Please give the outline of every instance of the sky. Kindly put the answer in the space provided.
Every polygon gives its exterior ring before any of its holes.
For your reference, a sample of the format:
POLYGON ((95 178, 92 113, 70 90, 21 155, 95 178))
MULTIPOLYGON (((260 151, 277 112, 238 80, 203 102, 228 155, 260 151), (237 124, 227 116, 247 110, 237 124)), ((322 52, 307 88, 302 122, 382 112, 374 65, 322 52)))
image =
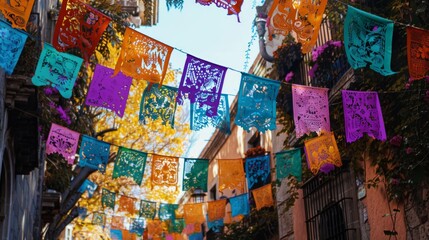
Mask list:
MULTIPOLYGON (((165 1, 160 1, 159 11, 159 24, 149 27, 141 27, 137 30, 144 34, 164 43, 174 48, 170 61, 172 69, 183 69, 186 58, 186 54, 190 54, 194 56, 205 60, 228 68, 225 78, 222 93, 229 94, 229 103, 233 103, 232 102, 239 89, 241 77, 240 72, 247 72, 249 67, 251 66, 258 53, 258 47, 257 38, 253 40, 250 48, 249 61, 245 69, 246 56, 246 52, 249 43, 252 39, 252 27, 256 12, 255 5, 262 5, 261 1, 251 0, 244 0, 241 11, 239 14, 240 22, 238 22, 236 15, 227 15, 227 10, 214 5, 204 6, 194 1, 185 0, 183 10, 173 9, 167 10, 165 1)), ((215 129, 209 128, 201 131, 193 131, 191 138, 191 145, 184 157, 197 157, 207 143, 215 129)))

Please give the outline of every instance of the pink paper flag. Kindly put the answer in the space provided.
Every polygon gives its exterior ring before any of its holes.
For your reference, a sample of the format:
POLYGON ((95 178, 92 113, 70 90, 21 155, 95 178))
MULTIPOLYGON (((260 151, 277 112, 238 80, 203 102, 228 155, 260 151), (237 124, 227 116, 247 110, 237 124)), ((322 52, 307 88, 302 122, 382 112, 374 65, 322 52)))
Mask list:
POLYGON ((313 132, 330 131, 329 105, 328 98, 328 88, 319 88, 293 84, 292 87, 293 109, 296 135, 297 139, 307 133, 313 132))
POLYGON ((56 124, 52 123, 49 135, 47 141, 46 146, 46 154, 50 154, 57 153, 62 155, 67 161, 71 165, 74 161, 80 134, 76 132, 63 127, 56 124))

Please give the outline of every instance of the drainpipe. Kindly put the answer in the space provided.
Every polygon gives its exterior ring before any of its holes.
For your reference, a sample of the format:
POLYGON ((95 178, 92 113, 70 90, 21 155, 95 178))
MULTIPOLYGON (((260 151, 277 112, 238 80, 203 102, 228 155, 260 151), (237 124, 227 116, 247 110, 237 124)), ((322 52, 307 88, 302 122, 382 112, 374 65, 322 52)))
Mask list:
POLYGON ((267 19, 262 17, 256 17, 255 20, 258 34, 259 40, 259 51, 262 58, 268 62, 272 62, 274 61, 274 57, 267 53, 267 51, 265 43, 265 39, 266 25, 267 19))

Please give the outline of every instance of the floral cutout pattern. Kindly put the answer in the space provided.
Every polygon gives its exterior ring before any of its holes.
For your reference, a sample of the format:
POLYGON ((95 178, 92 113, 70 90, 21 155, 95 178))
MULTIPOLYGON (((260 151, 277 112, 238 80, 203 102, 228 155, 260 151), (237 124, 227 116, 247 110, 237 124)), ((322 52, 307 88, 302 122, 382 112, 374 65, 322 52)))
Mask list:
POLYGON ((366 92, 343 90, 342 93, 343 105, 345 121, 346 139, 349 143, 356 141, 366 133, 372 137, 381 140, 381 141, 386 140, 386 134, 381 107, 379 101, 377 92, 366 92))
POLYGON ((207 192, 207 185, 208 171, 209 161, 210 160, 206 159, 185 158, 184 163, 182 190, 182 191, 186 191, 192 188, 197 188, 201 189, 205 192, 207 192))
POLYGON ((370 64, 369 67, 373 70, 385 76, 395 74, 391 69, 390 64, 391 60, 393 31, 394 24, 393 21, 379 17, 350 6, 348 6, 347 14, 345 19, 344 28, 344 44, 349 64, 355 69, 361 68, 370 64))
POLYGON ((280 180, 286 178, 291 175, 296 177, 297 181, 301 182, 302 178, 302 174, 301 155, 301 151, 298 147, 298 149, 293 149, 276 153, 276 169, 277 179, 280 180))
POLYGON ((230 198, 231 210, 232 210, 231 215, 233 217, 235 217, 239 215, 248 215, 250 212, 250 208, 248 198, 248 193, 244 193, 246 194, 243 194, 233 197, 230 198))
POLYGON ((105 168, 109 158, 110 150, 110 144, 107 143, 88 136, 87 135, 83 135, 80 148, 79 157, 79 166, 84 167, 89 167, 93 169, 97 169, 102 172, 104 172, 105 168))
POLYGON ((280 86, 280 82, 267 79, 248 74, 242 73, 241 83, 238 95, 238 107, 235 122, 237 125, 248 131, 254 126, 258 131, 263 132, 276 129, 276 99, 280 86))
POLYGON ((209 117, 207 116, 205 107, 200 105, 201 104, 195 103, 191 104, 191 119, 190 130, 197 131, 210 126, 215 127, 219 129, 226 134, 230 134, 230 120, 229 107, 228 96, 222 93, 221 96, 217 111, 217 115, 213 117, 209 117))
POLYGON ((111 228, 118 229, 124 229, 124 217, 120 216, 112 216, 111 221, 111 228))
POLYGON ((173 48, 165 44, 138 32, 130 28, 126 28, 124 36, 120 55, 115 67, 115 75, 121 71, 126 75, 138 80, 145 80, 152 83, 157 83, 161 85, 166 73, 168 65, 173 48))
MULTIPOLYGON (((7 23, 1 20, 0 21, 0 52, 1 50, 0 58, 0 67, 4 69, 6 74, 12 75, 13 71, 19 59, 25 44, 27 38, 26 34, 16 29, 14 29, 7 23)), ((1 5, 6 4, 5 2, 1 5)))
POLYGON ((140 205, 139 216, 148 219, 152 219, 155 217, 156 213, 156 202, 149 201, 145 200, 141 200, 140 205))
POLYGON ((82 57, 87 63, 93 53, 103 33, 108 26, 111 19, 94 8, 78 0, 64 0, 62 3, 57 23, 56 22, 52 43, 55 48, 56 49, 61 52, 66 52, 78 48, 82 57))
POLYGON ((264 156, 258 156, 250 158, 246 158, 245 160, 245 164, 246 176, 249 190, 263 186, 271 181, 270 172, 270 158, 269 154, 264 156))
POLYGON ((142 180, 147 158, 147 153, 141 152, 136 150, 130 149, 123 147, 119 147, 118 153, 115 160, 115 163, 112 175, 112 178, 117 178, 123 176, 132 178, 138 185, 141 185, 142 180))
POLYGON ((415 28, 411 27, 407 27, 407 52, 408 66, 410 78, 414 80, 423 78, 429 76, 429 31, 415 28))
POLYGON ((311 87, 300 85, 293 84, 292 87, 293 111, 295 125, 296 137, 298 138, 308 133, 313 132, 330 131, 329 103, 328 100, 328 89, 324 88, 319 88, 311 87))
POLYGON ((24 1, 20 0, 9 0, 7 1, 2 1, 0 5, 0 10, 5 18, 11 22, 13 28, 18 28, 24 30, 26 29, 27 23, 30 16, 34 4, 34 0, 28 0, 24 1))
POLYGON ((319 170, 323 170, 324 165, 332 164, 338 167, 342 166, 341 157, 335 140, 334 133, 328 132, 318 137, 305 141, 305 151, 309 168, 315 176, 319 171, 319 170))
POLYGON ((184 215, 185 223, 188 224, 201 224, 205 222, 205 217, 203 211, 203 207, 204 203, 189 203, 184 205, 184 215))
POLYGON ((269 207, 274 205, 274 202, 272 192, 272 188, 271 184, 267 184, 267 185, 261 187, 253 190, 252 191, 253 196, 255 201, 256 209, 259 210, 265 207, 269 207))
POLYGON ((218 159, 219 175, 219 191, 226 189, 235 189, 240 191, 244 191, 245 179, 245 175, 243 167, 243 159, 218 159))
POLYGON ((160 88, 158 84, 151 85, 147 86, 143 93, 141 103, 139 118, 139 120, 145 124, 147 123, 146 118, 149 118, 153 120, 161 119, 163 125, 169 124, 173 129, 174 125, 176 107, 176 103, 177 89, 172 87, 166 86, 161 86, 160 88))
POLYGON ((297 41, 302 44, 302 52, 307 53, 311 51, 317 40, 321 23, 323 19, 323 15, 328 1, 324 0, 315 1, 309 0, 294 1, 290 0, 285 1, 279 0, 274 0, 271 8, 268 14, 270 18, 269 25, 269 35, 276 34, 287 35, 292 31, 296 32, 297 41))
POLYGON ((130 87, 132 83, 132 78, 126 76, 120 73, 113 77, 113 69, 97 64, 95 68, 93 77, 90 85, 88 91, 85 102, 87 105, 106 108, 111 110, 115 112, 119 117, 123 117, 125 110, 126 104, 129 94, 130 87))
POLYGON ((157 155, 153 155, 152 160, 152 168, 151 175, 152 189, 156 185, 169 187, 173 186, 177 187, 178 181, 178 176, 179 158, 175 157, 157 155))
POLYGON ((221 92, 223 85, 224 78, 226 74, 227 68, 219 65, 217 65, 190 55, 187 55, 187 57, 177 95, 176 101, 179 105, 183 105, 185 99, 189 99, 191 104, 196 103, 201 110, 209 117, 213 117, 217 116, 217 111, 221 95, 221 92))
POLYGON ((80 134, 79 133, 66 128, 56 124, 52 123, 50 131, 48 138, 46 142, 46 154, 60 153, 67 161, 71 166, 74 162, 80 134))
POLYGON ((115 205, 116 193, 115 193, 103 188, 102 191, 102 206, 110 208, 114 210, 115 209, 115 205))
POLYGON ((59 92, 64 98, 70 98, 72 94, 72 90, 82 64, 83 59, 70 54, 65 53, 61 53, 56 50, 49 44, 45 42, 44 47, 39 59, 35 73, 32 79, 32 83, 37 86, 43 86, 47 85, 56 88, 59 92))

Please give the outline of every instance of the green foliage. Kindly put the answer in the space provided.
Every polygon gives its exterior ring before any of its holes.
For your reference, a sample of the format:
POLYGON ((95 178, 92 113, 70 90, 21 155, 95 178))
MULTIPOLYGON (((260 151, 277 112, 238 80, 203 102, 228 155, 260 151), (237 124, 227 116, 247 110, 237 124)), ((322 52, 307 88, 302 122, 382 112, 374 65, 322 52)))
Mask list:
POLYGON ((226 240, 237 240, 260 239, 273 239, 278 233, 278 218, 277 213, 275 208, 272 207, 268 208, 263 208, 257 212, 254 208, 251 212, 249 216, 244 217, 241 221, 229 224, 225 224, 225 231, 223 235, 219 237, 219 239, 226 240))

